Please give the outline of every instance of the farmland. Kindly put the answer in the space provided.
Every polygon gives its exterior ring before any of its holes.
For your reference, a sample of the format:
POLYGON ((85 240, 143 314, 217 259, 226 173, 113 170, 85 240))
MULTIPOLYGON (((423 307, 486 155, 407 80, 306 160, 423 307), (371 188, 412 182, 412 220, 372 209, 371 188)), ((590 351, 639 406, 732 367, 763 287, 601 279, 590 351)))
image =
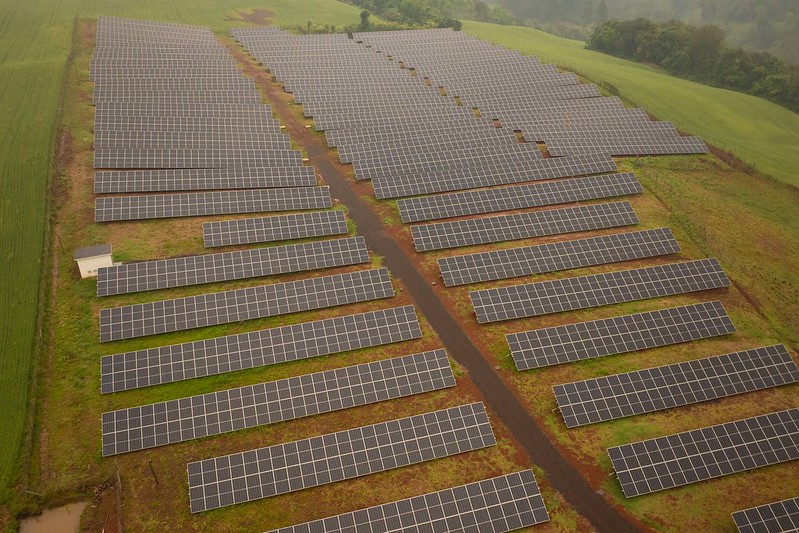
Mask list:
MULTIPOLYGON (((97 421, 103 411, 327 369, 331 363, 313 360, 103 397, 98 394, 98 359, 108 350, 96 342, 98 308, 146 300, 134 294, 97 303, 93 282, 77 282, 70 251, 93 242, 113 242, 119 259, 127 261, 202 253, 198 219, 96 225, 91 222, 91 83, 86 79, 93 40, 93 17, 100 13, 206 25, 221 33, 256 8, 225 2, 209 2, 187 8, 164 2, 108 13, 100 2, 80 6, 74 62, 63 69, 71 48, 74 7, 27 4, 25 13, 14 11, 0 43, 14 43, 0 68, 3 109, 10 118, 0 129, 3 167, 0 252, 9 272, 0 285, 1 399, 12 415, 1 423, 0 480, 8 478, 16 462, 15 444, 25 429, 29 376, 42 346, 34 344, 39 274, 54 283, 43 292, 49 358, 43 359, 33 452, 23 471, 24 484, 45 497, 15 499, 15 513, 76 499, 122 470, 126 477, 125 516, 132 531, 160 531, 168 524, 179 530, 234 530, 295 522, 337 512, 336 500, 347 498, 350 507, 374 504, 529 466, 505 427, 493 420, 501 445, 439 464, 389 472, 348 484, 345 498, 332 486, 275 499, 273 504, 214 511, 206 521, 189 515, 185 508, 185 460, 305 436, 479 399, 470 378, 457 371, 459 387, 403 402, 394 401, 357 410, 357 415, 333 413, 267 429, 249 430, 202 444, 188 443, 108 460, 100 458, 97 421), (57 167, 52 158, 63 77, 66 81, 57 167), (48 176, 58 169, 52 211, 47 211, 48 176), (53 248, 48 251, 44 224, 53 213, 53 248), (34 38, 22 38, 20 26, 38 26, 34 38)), ((787 496, 799 490, 796 481, 782 484, 766 469, 751 476, 738 476, 671 492, 647 499, 625 501, 611 477, 603 446, 649 437, 790 406, 797 386, 688 409, 679 414, 663 413, 575 432, 566 431, 556 418, 549 392, 552 384, 681 360, 703 356, 774 342, 799 345, 796 315, 799 311, 799 212, 795 177, 797 116, 767 103, 673 79, 652 69, 583 51, 563 40, 524 29, 509 29, 466 22, 464 29, 571 68, 591 79, 616 85, 623 97, 656 115, 735 153, 774 180, 738 171, 713 156, 620 159, 622 170, 634 170, 647 191, 633 202, 646 227, 671 226, 684 248, 682 259, 716 255, 737 285, 728 294, 714 293, 731 311, 739 331, 733 339, 713 340, 663 354, 652 349, 630 358, 613 358, 550 371, 515 373, 502 342, 506 326, 492 326, 474 340, 555 441, 586 472, 591 483, 652 528, 664 530, 686 529, 695 513, 706 513, 704 528, 715 529, 744 498, 713 506, 718 493, 738 494, 752 482, 762 488, 762 497, 787 496)), ((343 25, 357 21, 359 10, 334 2, 284 0, 267 5, 274 23, 291 26, 314 23, 343 25)), ((424 338, 401 345, 334 356, 336 367, 434 348, 435 334, 423 321, 424 338)), ((544 495, 555 520, 545 528, 565 532, 587 525, 544 481, 544 495)), ((473 326, 466 289, 436 290, 465 324, 473 326)), ((131 340, 113 345, 119 351, 180 342, 198 337, 184 332, 159 336, 156 340, 131 340)), ((234 324, 201 330, 204 338, 244 331, 253 325, 234 324)), ((590 314, 608 316, 649 309, 648 304, 629 304, 590 314)), ((437 280, 433 253, 419 257, 427 278, 437 280)), ((398 220, 392 202, 375 205, 385 221, 398 220)), ((197 288, 159 293, 159 299, 208 292, 197 288)), ((319 313, 291 315, 292 324, 321 317, 319 313)), ((375 309, 376 303, 347 307, 347 314, 375 309)), ((407 229, 396 230, 403 245, 410 247, 407 229)), ((541 326, 540 322, 514 324, 515 330, 541 326)), ((412 303, 402 292, 390 305, 412 303)), ((263 319, 257 327, 277 325, 275 319, 263 319)), ((235 284, 238 288, 260 284, 255 281, 235 284)))

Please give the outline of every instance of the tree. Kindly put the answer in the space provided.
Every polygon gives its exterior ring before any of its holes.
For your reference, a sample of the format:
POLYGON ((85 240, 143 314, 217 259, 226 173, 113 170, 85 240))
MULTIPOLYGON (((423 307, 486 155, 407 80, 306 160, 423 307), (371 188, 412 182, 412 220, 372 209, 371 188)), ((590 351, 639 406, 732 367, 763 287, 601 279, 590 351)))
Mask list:
POLYGON ((370 23, 369 18, 370 14, 367 10, 363 10, 360 14, 360 22, 359 29, 363 31, 368 30, 370 23))
POLYGON ((474 5, 474 13, 475 19, 479 21, 490 22, 491 20, 491 12, 489 7, 486 3, 481 0, 475 0, 474 5))
POLYGON ((714 61, 716 61, 725 47, 724 44, 725 39, 723 30, 718 26, 712 24, 700 27, 695 30, 688 50, 690 57, 691 69, 696 72, 712 68, 714 61))
POLYGON ((616 44, 618 40, 618 21, 608 21, 598 26, 588 40, 585 46, 589 49, 607 53, 613 55, 619 55, 616 44))

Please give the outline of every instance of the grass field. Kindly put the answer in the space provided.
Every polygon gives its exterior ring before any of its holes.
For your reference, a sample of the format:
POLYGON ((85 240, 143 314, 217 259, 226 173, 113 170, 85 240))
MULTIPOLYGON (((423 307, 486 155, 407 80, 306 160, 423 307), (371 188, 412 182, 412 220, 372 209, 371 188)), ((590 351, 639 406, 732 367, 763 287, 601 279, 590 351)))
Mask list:
POLYGON ((203 25, 223 33, 232 25, 242 25, 240 13, 265 8, 272 12, 274 24, 290 26, 305 25, 307 21, 341 26, 359 22, 360 9, 330 0, 277 0, 256 4, 249 0, 204 0, 197 2, 174 2, 163 0, 126 3, 67 0, 60 2, 37 0, 23 3, 0 0, 0 110, 4 118, 0 127, 0 260, 6 270, 0 281, 0 404, 4 407, 0 421, 0 499, 13 470, 25 425, 31 367, 38 356, 35 343, 37 310, 45 232, 47 194, 53 169, 52 153, 64 67, 71 48, 74 17, 94 18, 100 15, 125 16, 203 25))
POLYGON ((463 30, 482 39, 537 56, 544 62, 553 63, 579 74, 592 81, 610 83, 618 89, 619 95, 662 120, 672 121, 680 130, 702 137, 710 143, 731 152, 761 173, 775 178, 784 183, 799 187, 799 176, 795 170, 799 165, 799 115, 777 105, 752 96, 711 87, 673 77, 659 69, 584 49, 584 42, 557 37, 531 28, 499 26, 487 23, 464 21, 463 30))

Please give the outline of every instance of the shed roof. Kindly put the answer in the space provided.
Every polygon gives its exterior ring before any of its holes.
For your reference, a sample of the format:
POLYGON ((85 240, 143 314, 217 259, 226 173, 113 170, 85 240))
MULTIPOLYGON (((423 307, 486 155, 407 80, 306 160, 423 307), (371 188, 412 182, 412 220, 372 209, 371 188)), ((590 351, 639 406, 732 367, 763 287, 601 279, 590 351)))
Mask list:
POLYGON ((112 244, 102 244, 99 245, 77 249, 74 253, 74 258, 75 260, 104 255, 110 254, 112 251, 112 244))

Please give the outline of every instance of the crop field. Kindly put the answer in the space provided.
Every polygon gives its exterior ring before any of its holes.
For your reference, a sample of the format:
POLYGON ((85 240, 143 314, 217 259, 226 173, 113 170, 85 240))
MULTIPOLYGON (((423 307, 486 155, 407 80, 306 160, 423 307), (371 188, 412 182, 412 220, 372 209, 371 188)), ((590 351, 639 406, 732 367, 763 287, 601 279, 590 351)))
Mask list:
POLYGON ((617 88, 621 97, 643 108, 659 119, 673 122, 679 130, 703 137, 709 143, 733 153, 760 173, 799 188, 799 178, 794 170, 799 166, 799 152, 795 148, 799 142, 799 115, 780 106, 755 97, 727 90, 718 89, 673 77, 659 69, 584 49, 584 43, 551 35, 531 28, 501 26, 487 23, 466 21, 463 26, 464 30, 482 39, 537 56, 544 62, 554 64, 577 73, 592 81, 610 84, 617 88))
MULTIPOLYGON (((162 1, 116 6, 112 12, 104 2, 25 3, 22 7, 0 0, 3 23, 0 46, 7 51, 0 64, 0 107, 8 118, 0 127, 0 257, 8 270, 0 285, 0 424, 0 500, 12 501, 11 517, 98 494, 97 507, 84 517, 83 530, 102 530, 115 504, 102 496, 120 473, 125 531, 224 531, 261 530, 340 513, 342 500, 352 509, 398 499, 533 466, 553 521, 533 531, 586 531, 591 529, 528 459, 495 412, 488 411, 499 443, 492 448, 193 516, 187 506, 186 462, 479 400, 481 396, 469 375, 455 363, 456 388, 103 459, 100 450, 100 417, 103 412, 423 351, 442 346, 429 323, 420 313, 423 338, 391 345, 100 396, 100 356, 414 303, 399 278, 392 281, 397 294, 390 299, 104 344, 98 342, 98 309, 265 284, 263 278, 97 299, 95 281, 80 279, 71 256, 74 249, 94 243, 113 242, 115 260, 125 262, 204 253, 201 225, 215 217, 94 224, 92 181, 92 83, 87 80, 96 15, 116 15, 209 26, 231 47, 225 33, 231 25, 271 23, 284 26, 357 23, 360 9, 328 0, 279 0, 257 5, 221 0, 186 4, 162 1), (30 445, 17 454, 28 420, 29 383, 37 382, 36 413, 30 445), (17 471, 20 485, 31 492, 2 493, 17 471), (37 308, 44 313, 42 333, 37 330, 37 308), (44 236, 50 219, 54 235, 44 236), (51 176, 54 194, 48 205, 51 176)), ((620 171, 634 171, 646 193, 629 198, 642 222, 636 229, 671 227, 683 250, 678 256, 581 269, 579 275, 716 256, 734 283, 729 289, 483 326, 476 324, 467 292, 489 284, 447 289, 440 284, 437 257, 488 250, 488 246, 415 255, 420 270, 490 363, 569 460, 585 475, 591 485, 645 526, 659 531, 714 530, 728 524, 730 511, 799 493, 799 461, 629 500, 622 495, 605 451, 606 447, 795 406, 799 384, 569 431, 556 411, 552 385, 783 342, 796 357, 799 338, 799 184, 792 170, 799 165, 799 116, 761 100, 672 78, 653 69, 583 50, 580 44, 531 30, 465 22, 464 30, 618 87, 621 97, 734 154, 774 180, 736 170, 715 156, 618 158, 620 171), (720 299, 738 328, 732 336, 525 372, 516 372, 503 337, 506 333, 711 300, 720 299)), ((406 249, 412 248, 409 230, 400 224, 395 202, 375 202, 365 183, 356 186, 406 249)), ((284 93, 287 111, 298 123, 311 124, 284 93)), ((300 273, 270 277, 269 283, 310 277, 300 273)), ((536 281, 577 275, 563 272, 532 277, 536 281)), ((547 242, 548 238, 504 243, 506 247, 547 242)), ((322 271, 320 275, 364 269, 363 265, 322 271)), ((372 254, 372 268, 381 266, 382 258, 372 254)), ((521 280, 508 280, 490 286, 517 284, 521 280)))

